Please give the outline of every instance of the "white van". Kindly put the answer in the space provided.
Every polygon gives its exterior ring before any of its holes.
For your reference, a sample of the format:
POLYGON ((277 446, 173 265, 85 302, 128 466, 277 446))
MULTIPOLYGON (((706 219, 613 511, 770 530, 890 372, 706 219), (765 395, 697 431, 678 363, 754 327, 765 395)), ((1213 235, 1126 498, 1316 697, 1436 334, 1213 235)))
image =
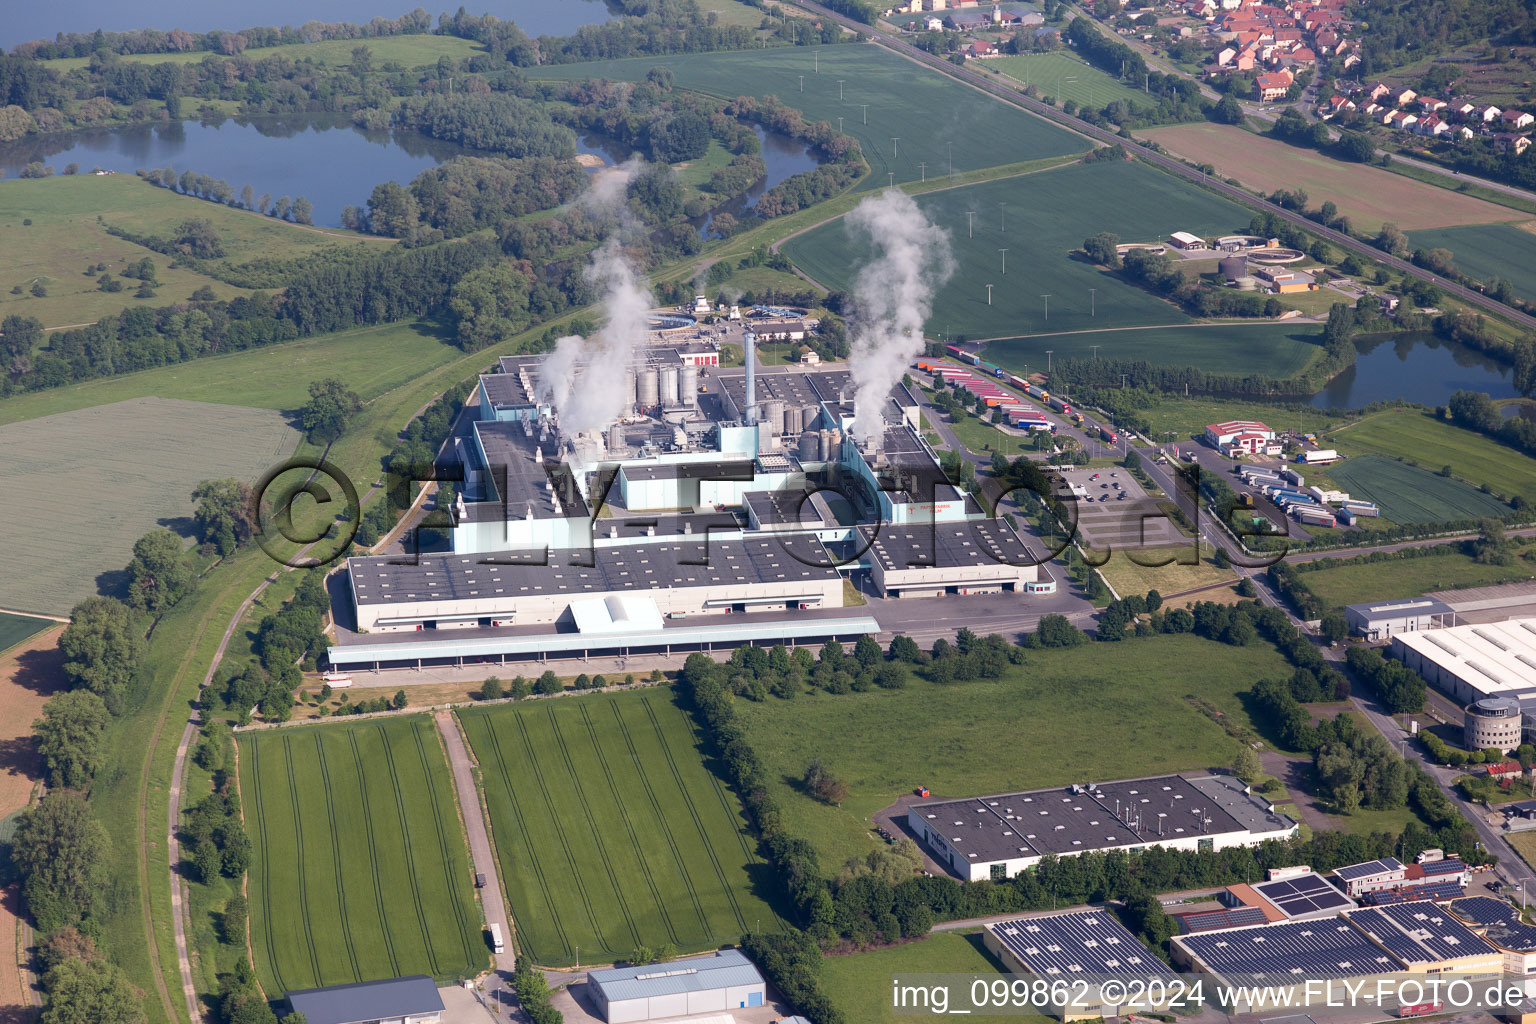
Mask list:
POLYGON ((493 953, 500 954, 505 951, 505 947, 503 938, 499 924, 493 922, 489 928, 493 953))

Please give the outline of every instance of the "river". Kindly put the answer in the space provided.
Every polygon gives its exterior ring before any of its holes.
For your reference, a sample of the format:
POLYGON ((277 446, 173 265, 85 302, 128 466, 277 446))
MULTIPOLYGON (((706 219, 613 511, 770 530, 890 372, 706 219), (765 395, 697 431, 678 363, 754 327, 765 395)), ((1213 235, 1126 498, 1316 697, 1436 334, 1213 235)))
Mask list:
MULTIPOLYGON (((241 5, 211 3, 206 0, 77 0, 61 5, 15 2, 5 4, 5 17, 0 19, 0 46, 7 49, 21 42, 54 38, 59 32, 126 31, 139 28, 178 29, 201 33, 216 29, 236 30, 258 26, 298 26, 311 20, 365 24, 376 16, 395 18, 418 6, 408 0, 380 4, 380 0, 265 0, 261 4, 241 5)), ((528 36, 571 34, 582 26, 604 22, 614 15, 602 0, 488 0, 471 6, 474 14, 487 13, 516 22, 528 36)), ((422 5, 436 16, 440 9, 451 9, 454 5, 422 5)))
POLYGON ((1425 332, 1359 338, 1355 339, 1359 354, 1354 366, 1335 377, 1310 403, 1317 408, 1355 409, 1378 401, 1402 399, 1427 405, 1443 405, 1456 390, 1483 392, 1496 399, 1516 397, 1517 393, 1512 382, 1510 367, 1467 347, 1425 332))

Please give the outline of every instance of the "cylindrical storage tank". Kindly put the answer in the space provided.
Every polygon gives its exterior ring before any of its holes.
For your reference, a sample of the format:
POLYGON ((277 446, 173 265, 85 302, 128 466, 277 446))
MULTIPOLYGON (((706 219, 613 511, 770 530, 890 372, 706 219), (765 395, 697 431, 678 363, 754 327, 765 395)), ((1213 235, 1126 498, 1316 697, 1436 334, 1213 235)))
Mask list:
POLYGON ((785 411, 784 430, 785 435, 799 436, 804 429, 801 408, 797 406, 788 406, 785 411))
POLYGON ((826 432, 824 444, 824 460, 834 461, 840 458, 843 435, 841 429, 833 428, 826 432))
POLYGON ((635 368, 631 368, 625 371, 624 396, 625 404, 631 406, 637 403, 637 374, 635 368))
POLYGON ((667 365, 660 368, 659 375, 660 403, 664 406, 675 406, 679 404, 680 367, 673 365, 667 365))
POLYGON ((648 367, 640 371, 637 376, 637 404, 644 408, 652 408, 660 404, 659 377, 657 369, 653 367, 648 367))
POLYGON ((781 400, 771 399, 761 403, 759 420, 767 425, 772 431, 782 431, 786 403, 781 400))
POLYGON ((1247 262, 1246 257, 1234 256, 1221 259, 1218 264, 1219 271, 1226 281, 1235 281, 1247 275, 1247 262))
POLYGON ((1258 280, 1254 277, 1250 275, 1245 275, 1235 279, 1233 282, 1239 290, 1248 291, 1253 291, 1258 290, 1258 280))
POLYGON ((697 365, 686 364, 681 367, 679 381, 680 398, 682 403, 691 407, 697 407, 698 383, 699 373, 697 365))
POLYGON ((1464 745, 1470 750, 1496 749, 1508 753, 1522 743, 1522 717, 1518 700, 1512 698, 1495 696, 1482 698, 1466 707, 1464 719, 1464 745))
POLYGON ((625 439, 623 429, 620 424, 616 423, 609 427, 607 438, 607 446, 610 453, 620 450, 626 447, 625 439))
POLYGON ((832 447, 832 431, 824 429, 819 431, 820 445, 819 443, 820 456, 822 460, 831 461, 836 459, 838 453, 832 447))
POLYGON ((820 434, 809 429, 800 435, 797 455, 802 462, 813 462, 821 460, 820 447, 820 434))
POLYGON ((816 404, 808 404, 802 407, 802 429, 807 430, 813 429, 820 415, 820 406, 816 404))

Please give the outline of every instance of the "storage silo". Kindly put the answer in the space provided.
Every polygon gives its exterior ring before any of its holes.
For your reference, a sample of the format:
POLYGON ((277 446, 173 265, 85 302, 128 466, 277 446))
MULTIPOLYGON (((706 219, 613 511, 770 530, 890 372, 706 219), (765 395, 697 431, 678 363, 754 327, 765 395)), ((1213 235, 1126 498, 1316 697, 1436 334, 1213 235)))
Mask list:
POLYGON ((1248 275, 1246 256, 1232 256, 1221 259, 1218 264, 1218 269, 1224 280, 1229 283, 1233 283, 1248 275))
POLYGON ((659 376, 656 367, 648 367, 639 371, 637 378, 637 404, 644 409, 651 409, 660 404, 659 389, 659 376))
POLYGON ((785 411, 783 431, 786 435, 798 437, 804 429, 803 424, 801 408, 797 406, 788 406, 785 411))
POLYGON ((803 406, 801 411, 802 415, 802 429, 808 430, 813 429, 820 415, 821 410, 819 405, 814 403, 803 406))
POLYGON ((679 403, 680 368, 675 365, 665 365, 660 368, 659 375, 660 403, 665 407, 676 407, 679 403))
POLYGON ((626 448, 625 436, 621 424, 615 423, 609 427, 607 435, 607 448, 610 453, 618 452, 626 448))
POLYGON ((637 404, 637 372, 631 367, 625 371, 624 395, 625 405, 631 407, 637 404))
POLYGON ((820 434, 812 430, 807 430, 799 436, 797 455, 802 462, 813 462, 822 460, 820 447, 821 439, 820 434))
POLYGON ((783 400, 771 399, 762 403, 759 421, 767 425, 770 430, 776 432, 782 432, 786 405, 783 400))
POLYGON ((680 400, 682 404, 696 408, 697 404, 699 371, 697 366, 693 364, 686 364, 681 367, 679 381, 680 400))

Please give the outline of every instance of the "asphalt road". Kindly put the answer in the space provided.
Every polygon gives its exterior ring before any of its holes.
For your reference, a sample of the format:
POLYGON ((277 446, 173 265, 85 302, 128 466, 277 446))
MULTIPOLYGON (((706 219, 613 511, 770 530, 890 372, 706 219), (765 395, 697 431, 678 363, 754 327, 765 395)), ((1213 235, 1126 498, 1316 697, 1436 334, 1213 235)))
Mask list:
MULTIPOLYGON (((1475 290, 1446 280, 1351 237, 1217 179, 1210 178, 1173 157, 1133 144, 1124 147, 1132 156, 1195 183, 1247 207, 1265 211, 1347 251, 1370 258, 1398 272, 1426 281, 1472 306, 1536 331, 1536 317, 1512 309, 1475 290)), ((1097 127, 991 79, 930 54, 878 28, 854 20, 808 0, 800 5, 866 36, 901 55, 1091 139, 1109 145, 1126 143, 1118 134, 1097 127)))
POLYGON ((506 951, 493 955, 495 969, 485 982, 485 997, 499 1005, 503 1002, 497 990, 510 991, 510 981, 515 967, 514 938, 499 878, 498 869, 473 774, 473 761, 451 712, 439 711, 433 717, 447 752, 469 842, 473 871, 486 877, 486 884, 478 890, 487 926, 498 925, 504 938, 506 951))

